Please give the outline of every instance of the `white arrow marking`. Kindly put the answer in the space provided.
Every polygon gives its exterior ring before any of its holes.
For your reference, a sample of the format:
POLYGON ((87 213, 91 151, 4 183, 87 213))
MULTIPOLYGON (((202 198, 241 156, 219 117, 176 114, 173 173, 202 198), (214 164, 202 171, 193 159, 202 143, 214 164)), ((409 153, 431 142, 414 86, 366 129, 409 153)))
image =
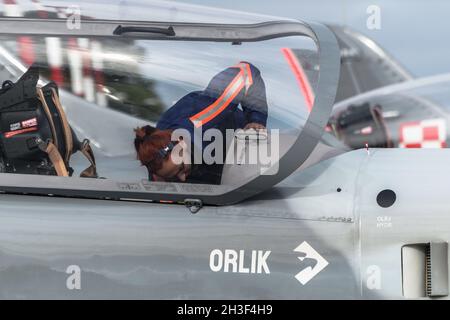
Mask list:
POLYGON ((322 256, 305 241, 299 245, 294 251, 297 252, 302 253, 302 257, 298 257, 300 261, 304 261, 305 259, 309 259, 315 261, 315 266, 308 266, 298 273, 295 277, 302 285, 305 285, 320 272, 329 264, 322 256))

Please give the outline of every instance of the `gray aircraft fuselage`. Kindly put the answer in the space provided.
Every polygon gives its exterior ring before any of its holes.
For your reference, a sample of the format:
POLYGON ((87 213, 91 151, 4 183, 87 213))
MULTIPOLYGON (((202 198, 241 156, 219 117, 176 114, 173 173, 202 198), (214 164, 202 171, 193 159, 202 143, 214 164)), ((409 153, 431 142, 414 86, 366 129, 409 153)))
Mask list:
POLYGON ((378 149, 353 151, 324 161, 294 175, 268 192, 237 205, 220 207, 206 206, 195 215, 182 205, 1 194, 0 227, 0 297, 8 299, 25 298, 76 298, 231 299, 304 299, 325 298, 329 299, 402 298, 402 247, 409 244, 449 241, 449 223, 447 209, 450 174, 447 168, 450 154, 447 150, 422 150, 378 149), (383 208, 377 202, 377 194, 386 189, 394 191, 397 198, 391 207, 383 208), (316 267, 323 268, 309 279, 316 267), (314 251, 327 262, 316 257, 314 251))

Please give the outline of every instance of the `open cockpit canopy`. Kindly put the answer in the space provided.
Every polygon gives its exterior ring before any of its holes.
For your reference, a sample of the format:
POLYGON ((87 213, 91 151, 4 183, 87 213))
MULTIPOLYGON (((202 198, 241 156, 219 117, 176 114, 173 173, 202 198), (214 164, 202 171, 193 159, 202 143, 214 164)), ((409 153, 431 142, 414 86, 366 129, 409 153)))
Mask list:
POLYGON ((127 17, 127 21, 117 19, 109 5, 97 2, 82 8, 81 28, 60 16, 51 19, 41 19, 31 16, 0 18, 0 79, 16 81, 32 62, 40 65, 42 82, 53 80, 58 84, 62 103, 71 126, 81 139, 89 139, 96 155, 99 175, 106 179, 88 179, 76 177, 80 169, 86 166, 82 158, 74 157, 71 164, 75 171, 74 177, 39 176, 3 173, 0 182, 0 190, 6 192, 101 198, 106 199, 132 199, 181 202, 187 199, 199 199, 202 203, 219 205, 235 203, 266 190, 283 180, 306 162, 319 143, 330 116, 339 77, 340 59, 339 49, 334 35, 323 25, 212 9, 161 2, 128 8, 126 14, 121 11, 118 17, 127 17), (268 107, 267 133, 263 137, 245 136, 241 139, 237 132, 228 140, 224 137, 224 142, 238 141, 236 153, 223 167, 221 185, 147 181, 147 170, 137 161, 133 143, 135 127, 150 124, 155 125, 163 114, 182 97, 192 92, 204 90, 215 75, 227 68, 235 66, 243 61, 250 63, 258 69, 264 82, 268 107), (149 15, 142 16, 143 8, 159 17, 150 22, 149 15), (90 16, 89 12, 94 6, 98 16, 90 16))

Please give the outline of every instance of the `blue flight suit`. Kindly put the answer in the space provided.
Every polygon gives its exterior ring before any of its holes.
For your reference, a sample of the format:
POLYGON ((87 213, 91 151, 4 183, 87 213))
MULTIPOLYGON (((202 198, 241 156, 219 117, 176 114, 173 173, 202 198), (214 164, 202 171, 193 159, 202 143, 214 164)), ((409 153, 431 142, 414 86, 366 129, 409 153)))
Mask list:
MULTIPOLYGON (((265 85, 259 70, 253 65, 247 62, 241 62, 241 64, 247 65, 252 81, 251 86, 242 88, 240 91, 225 108, 218 112, 205 123, 201 125, 202 133, 211 128, 219 129, 221 131, 225 142, 226 133, 226 129, 236 129, 244 128, 246 124, 254 122, 266 126, 268 110, 265 85)), ((218 101, 225 95, 224 93, 232 84, 241 70, 239 67, 229 67, 213 77, 205 90, 192 92, 183 97, 163 114, 157 124, 157 128, 162 130, 169 129, 185 129, 191 134, 191 142, 194 141, 194 122, 191 118, 200 113, 218 101)), ((190 176, 190 182, 195 183, 211 183, 215 184, 220 183, 221 172, 222 166, 215 167, 213 166, 201 165, 194 168, 194 172, 190 176), (207 175, 213 171, 211 178, 207 175), (199 179, 194 178, 196 172, 199 179)), ((209 142, 203 142, 201 148, 204 149, 209 142)))

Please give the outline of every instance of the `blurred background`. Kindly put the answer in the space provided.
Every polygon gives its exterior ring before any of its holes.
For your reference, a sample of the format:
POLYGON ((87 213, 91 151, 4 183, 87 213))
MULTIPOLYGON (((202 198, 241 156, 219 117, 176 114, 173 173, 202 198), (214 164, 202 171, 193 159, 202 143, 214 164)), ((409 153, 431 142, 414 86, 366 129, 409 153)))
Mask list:
MULTIPOLYGON (((373 147, 430 147, 437 148, 448 147, 450 140, 450 64, 450 46, 445 39, 450 26, 450 2, 441 0, 424 1, 414 0, 370 0, 226 0, 179 0, 175 1, 155 0, 80 0, 75 2, 55 0, 0 0, 0 16, 70 20, 73 15, 78 15, 82 21, 90 19, 248 24, 276 20, 280 17, 326 23, 338 38, 341 51, 341 69, 334 109, 326 129, 350 148, 373 147)), ((55 81, 61 89, 72 94, 64 99, 71 106, 70 99, 81 98, 93 107, 106 107, 132 117, 129 123, 120 118, 117 123, 128 125, 143 120, 154 122, 184 94, 204 88, 211 77, 230 63, 227 59, 234 56, 227 46, 215 52, 215 46, 202 48, 201 54, 186 55, 192 48, 177 44, 172 48, 165 48, 160 44, 144 41, 135 41, 122 36, 98 39, 15 35, 4 33, 0 38, 0 65, 9 66, 0 69, 0 78, 15 79, 36 61, 42 67, 45 78, 55 81)), ((289 97, 285 87, 268 96, 273 110, 293 111, 298 105, 302 111, 311 110, 319 67, 314 48, 307 44, 275 43, 267 42, 267 46, 244 52, 235 46, 232 52, 258 63, 268 82, 273 69, 279 73, 273 82, 292 78, 292 71, 305 75, 296 81, 310 83, 310 92, 301 92, 295 82, 289 82, 294 87, 289 92, 297 98, 289 97), (296 70, 281 70, 287 66, 280 52, 284 47, 290 48, 296 70)), ((296 113, 301 124, 308 118, 309 112, 296 113)), ((70 115, 72 123, 76 123, 77 112, 70 115)), ((273 124, 280 128, 282 122, 278 121, 273 124)), ((85 124, 87 120, 83 118, 78 121, 85 124)), ((82 102, 73 100, 74 106, 82 102)), ((282 120, 291 119, 284 114, 282 120)), ((271 84, 272 89, 278 86, 271 84)))
POLYGON ((178 0, 181 2, 230 9, 308 20, 312 20, 348 26, 364 34, 374 40, 396 58, 414 75, 418 77, 432 75, 439 73, 445 73, 450 71, 450 45, 447 35, 450 28, 450 1, 440 0, 425 1, 421 0, 326 0, 283 0, 279 1, 265 0, 178 0), (375 5, 381 8, 381 30, 368 30, 367 25, 367 20, 369 16, 366 11, 370 5, 375 5))
MULTIPOLYGON (((176 0, 176 2, 221 8, 308 20, 314 20, 323 22, 349 26, 374 40, 401 62, 413 75, 420 77, 450 71, 450 45, 447 40, 446 33, 450 28, 450 20, 448 16, 450 9, 450 2, 443 0, 432 0, 428 1, 418 0, 285 0, 278 1, 265 0, 176 0), (366 11, 370 5, 375 5, 381 8, 381 30, 368 30, 367 25, 368 15, 366 11)), ((105 17, 109 15, 115 15, 119 18, 126 18, 138 12, 143 15, 153 16, 151 12, 146 12, 147 0, 102 0, 90 1, 82 0, 74 1, 2 0, 0 4, 0 11, 4 11, 4 4, 17 3, 21 11, 35 10, 37 5, 45 5, 46 9, 62 7, 66 8, 75 5, 81 6, 82 14, 96 17, 105 17)))

